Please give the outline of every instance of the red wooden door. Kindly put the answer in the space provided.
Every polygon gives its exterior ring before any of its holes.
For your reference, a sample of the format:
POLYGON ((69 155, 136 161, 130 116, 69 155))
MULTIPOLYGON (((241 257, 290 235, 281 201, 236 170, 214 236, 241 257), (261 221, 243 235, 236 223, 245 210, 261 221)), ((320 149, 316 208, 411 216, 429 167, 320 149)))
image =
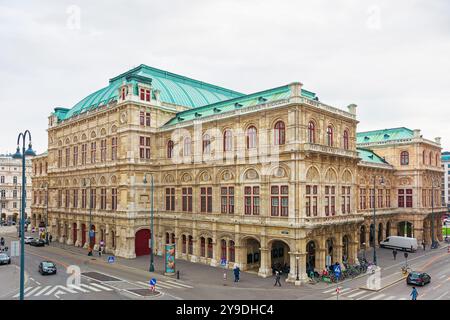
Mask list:
POLYGON ((136 256, 149 255, 150 253, 149 242, 150 238, 150 234, 151 234, 149 229, 141 229, 136 233, 135 238, 135 252, 136 256))

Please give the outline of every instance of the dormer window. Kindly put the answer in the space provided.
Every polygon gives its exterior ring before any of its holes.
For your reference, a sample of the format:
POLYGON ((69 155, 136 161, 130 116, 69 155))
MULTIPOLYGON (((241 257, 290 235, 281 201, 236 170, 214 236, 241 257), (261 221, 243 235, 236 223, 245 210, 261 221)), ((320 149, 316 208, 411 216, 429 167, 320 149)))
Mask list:
POLYGON ((221 112, 221 109, 215 108, 213 109, 214 113, 217 113, 221 112))
POLYGON ((388 139, 390 136, 389 134, 384 134, 384 139, 388 139))
POLYGON ((150 102, 150 89, 140 88, 140 100, 150 102))
POLYGON ((196 118, 199 117, 203 116, 202 115, 202 114, 196 112, 195 115, 196 118))
POLYGON ((263 103, 267 101, 267 99, 263 97, 259 97, 258 100, 259 103, 263 103))
POLYGON ((370 140, 371 139, 367 136, 365 136, 364 139, 366 141, 370 140))
POLYGON ((241 108, 243 105, 239 103, 235 103, 235 108, 241 108))

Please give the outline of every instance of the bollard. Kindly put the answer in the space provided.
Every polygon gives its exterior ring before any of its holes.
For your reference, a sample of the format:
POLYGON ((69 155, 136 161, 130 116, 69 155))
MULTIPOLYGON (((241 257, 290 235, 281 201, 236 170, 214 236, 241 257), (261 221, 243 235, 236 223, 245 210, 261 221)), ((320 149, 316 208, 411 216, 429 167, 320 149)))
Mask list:
POLYGON ((179 269, 176 274, 177 279, 179 280, 180 278, 180 274, 179 269))

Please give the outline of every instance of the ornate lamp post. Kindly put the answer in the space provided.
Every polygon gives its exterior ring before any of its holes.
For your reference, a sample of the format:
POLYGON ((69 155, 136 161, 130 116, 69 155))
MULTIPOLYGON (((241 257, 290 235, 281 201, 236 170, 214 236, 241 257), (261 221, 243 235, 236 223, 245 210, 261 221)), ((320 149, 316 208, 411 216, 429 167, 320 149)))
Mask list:
POLYGON ((25 268, 24 263, 25 262, 24 255, 24 247, 25 249, 24 240, 24 232, 25 218, 26 196, 26 156, 34 156, 36 155, 32 148, 31 138, 31 134, 27 129, 24 133, 20 133, 17 140, 17 148, 16 152, 12 157, 15 159, 22 159, 22 194, 21 205, 20 228, 20 242, 21 240, 20 247, 21 252, 20 267, 20 300, 24 300, 24 272, 25 268), (28 149, 25 150, 27 134, 29 139, 28 149), (20 150, 20 144, 22 141, 22 153, 20 150))
MULTIPOLYGON (((150 240, 150 265, 149 270, 150 272, 154 272, 154 253, 153 255, 154 249, 154 243, 153 239, 154 235, 153 228, 153 220, 154 212, 153 207, 154 199, 153 201, 154 186, 154 182, 153 175, 151 175, 151 214, 150 221, 151 219, 150 226, 150 233, 151 231, 150 240)), ((147 176, 145 173, 143 183, 147 185, 147 176)))

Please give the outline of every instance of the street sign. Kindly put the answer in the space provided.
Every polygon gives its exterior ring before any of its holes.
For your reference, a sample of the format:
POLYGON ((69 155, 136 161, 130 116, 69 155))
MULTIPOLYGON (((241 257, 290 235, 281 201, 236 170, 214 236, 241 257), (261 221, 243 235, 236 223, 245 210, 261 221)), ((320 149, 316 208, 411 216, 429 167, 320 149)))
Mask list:
POLYGON ((17 257, 19 256, 20 246, 19 241, 11 241, 11 252, 10 256, 13 257, 17 257))
POLYGON ((341 273, 341 269, 340 265, 336 264, 337 265, 334 265, 333 269, 335 274, 338 279, 340 278, 341 273))
POLYGON ((115 257, 113 256, 108 256, 108 263, 114 263, 115 261, 115 257))

